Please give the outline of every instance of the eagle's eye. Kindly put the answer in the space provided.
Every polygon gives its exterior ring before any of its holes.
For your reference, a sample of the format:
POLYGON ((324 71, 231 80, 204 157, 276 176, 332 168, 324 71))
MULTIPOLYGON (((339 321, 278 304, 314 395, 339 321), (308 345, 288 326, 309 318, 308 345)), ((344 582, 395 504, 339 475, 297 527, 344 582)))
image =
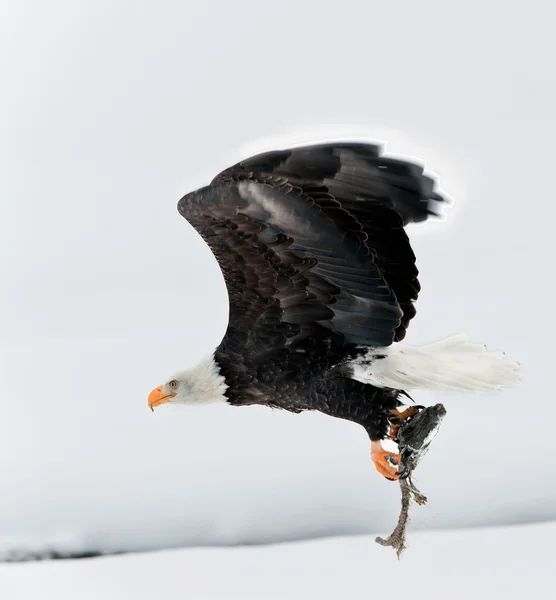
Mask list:
POLYGON ((175 380, 171 380, 168 384, 171 389, 174 390, 177 388, 178 382, 175 380))

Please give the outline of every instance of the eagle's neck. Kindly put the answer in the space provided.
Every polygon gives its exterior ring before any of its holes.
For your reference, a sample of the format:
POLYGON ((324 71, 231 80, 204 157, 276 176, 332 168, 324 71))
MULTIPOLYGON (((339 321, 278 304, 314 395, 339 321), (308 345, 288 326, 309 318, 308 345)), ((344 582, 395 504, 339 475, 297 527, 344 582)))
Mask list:
POLYGON ((227 402, 226 391, 228 387, 225 381, 225 377, 221 374, 219 366, 213 354, 194 367, 188 370, 183 378, 186 381, 188 396, 195 398, 195 403, 204 404, 222 402, 227 402))

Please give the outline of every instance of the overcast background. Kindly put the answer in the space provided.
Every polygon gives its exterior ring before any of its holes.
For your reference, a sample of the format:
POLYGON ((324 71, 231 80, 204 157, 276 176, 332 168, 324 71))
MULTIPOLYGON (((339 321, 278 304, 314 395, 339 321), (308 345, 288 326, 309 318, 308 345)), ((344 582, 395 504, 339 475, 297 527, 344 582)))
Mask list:
POLYGON ((189 366, 217 346, 226 326, 227 300, 220 272, 209 250, 176 211, 177 199, 242 157, 277 146, 344 136, 384 141, 390 154, 415 157, 439 178, 441 188, 455 200, 443 220, 410 231, 424 286, 406 343, 423 344, 461 331, 523 363, 524 386, 495 395, 414 394, 419 403, 445 402, 449 415, 418 475, 418 485, 429 497, 429 506, 413 510, 413 529, 452 528, 544 521, 556 518, 556 460, 552 438, 554 347, 554 137, 556 133, 553 21, 544 2, 326 2, 95 2, 0 2, 0 207, 0 357, 0 551, 39 550, 45 546, 114 550, 191 545, 264 543, 325 535, 390 531, 398 514, 399 488, 375 473, 365 432, 352 424, 317 414, 290 415, 259 408, 219 407, 147 411, 147 394, 176 370, 189 366))

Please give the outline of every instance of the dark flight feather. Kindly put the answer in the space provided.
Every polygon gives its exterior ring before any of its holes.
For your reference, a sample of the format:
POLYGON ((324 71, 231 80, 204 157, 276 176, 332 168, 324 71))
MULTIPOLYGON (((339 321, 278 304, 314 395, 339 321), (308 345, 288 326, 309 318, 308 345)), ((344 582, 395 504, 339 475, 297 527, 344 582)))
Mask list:
MULTIPOLYGON (((334 223, 336 230, 351 237, 358 246, 355 260, 341 264, 341 257, 334 253, 323 256, 324 248, 294 246, 302 256, 307 250, 315 252, 310 255, 321 263, 312 272, 342 288, 348 281, 355 285, 348 291, 359 295, 360 289, 356 285, 366 285, 367 296, 386 305, 385 309, 396 307, 401 311, 389 310, 390 315, 397 311, 401 320, 393 332, 383 332, 379 339, 361 337, 357 342, 370 345, 383 345, 403 339, 410 320, 415 316, 414 302, 420 290, 414 255, 404 228, 407 223, 423 221, 436 212, 436 206, 444 199, 434 191, 434 181, 424 174, 421 166, 404 161, 381 156, 379 146, 357 143, 334 143, 263 153, 245 160, 227 169, 214 178, 213 183, 247 181, 272 183, 282 194, 280 186, 294 185, 300 189, 307 205, 318 206, 334 223), (392 294, 385 293, 384 282, 392 294)), ((380 318, 378 311, 379 307, 375 304, 373 313, 361 320, 362 327, 372 328, 371 322, 380 318)), ((388 325, 382 324, 381 330, 388 325)))

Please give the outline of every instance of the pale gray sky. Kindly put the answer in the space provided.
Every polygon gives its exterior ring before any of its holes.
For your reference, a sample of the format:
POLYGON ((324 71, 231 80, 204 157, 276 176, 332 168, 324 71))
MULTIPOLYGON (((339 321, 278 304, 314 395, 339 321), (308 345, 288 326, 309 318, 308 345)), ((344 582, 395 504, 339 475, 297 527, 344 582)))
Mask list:
POLYGON ((0 380, 0 548, 42 543, 63 536, 110 548, 270 541, 333 533, 389 531, 397 516, 399 489, 374 473, 365 432, 351 424, 316 415, 290 415, 259 408, 216 408, 147 412, 146 395, 176 369, 186 367, 218 343, 226 322, 226 296, 220 273, 208 249, 176 211, 177 199, 244 155, 273 146, 344 134, 383 140, 389 152, 417 157, 440 178, 441 187, 457 201, 446 221, 410 231, 424 288, 406 342, 420 344, 462 331, 524 363, 524 387, 494 396, 415 394, 418 403, 445 402, 449 416, 419 472, 419 485, 431 500, 428 508, 415 511, 412 523, 418 528, 457 527, 556 519, 556 463, 550 431, 554 323, 551 316, 554 196, 552 180, 556 127, 553 22, 544 2, 530 2, 519 8, 500 2, 293 2, 50 2, 27 1, 1 4, 0 191, 0 273, 5 289, 0 298, 0 346, 3 365, 0 380))

